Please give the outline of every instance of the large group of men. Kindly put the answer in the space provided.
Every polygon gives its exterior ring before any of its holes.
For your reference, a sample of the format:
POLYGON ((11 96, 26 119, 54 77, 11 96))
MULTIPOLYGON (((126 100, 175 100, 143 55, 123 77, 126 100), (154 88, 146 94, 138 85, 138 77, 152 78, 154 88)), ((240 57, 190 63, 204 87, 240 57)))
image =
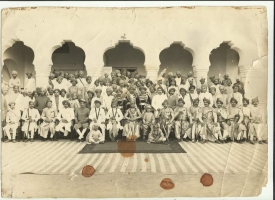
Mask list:
POLYGON ((229 142, 233 141, 239 143, 248 142, 252 144, 256 141, 260 144, 267 143, 267 136, 263 130, 263 111, 259 106, 258 96, 250 100, 245 97, 244 85, 238 78, 234 84, 226 73, 223 77, 209 77, 208 84, 203 77, 197 84, 191 71, 185 76, 179 71, 175 73, 160 72, 156 83, 135 71, 131 72, 124 69, 112 71, 110 75, 106 73, 94 81, 91 76, 85 76, 84 71, 77 71, 73 73, 53 71, 49 76, 48 86, 42 87, 36 87, 36 83, 32 73, 26 73, 27 78, 22 89, 20 81, 16 71, 12 71, 12 77, 8 83, 2 80, 2 125, 4 133, 3 138, 4 142, 16 142, 17 132, 22 132, 24 142, 33 141, 36 132, 43 141, 50 139, 54 141, 57 134, 67 136, 72 132, 76 133, 78 142, 86 142, 90 144, 97 144, 112 141, 124 140, 129 141, 143 140, 149 143, 165 143, 171 140, 199 142, 204 143, 208 141, 219 143, 229 142))

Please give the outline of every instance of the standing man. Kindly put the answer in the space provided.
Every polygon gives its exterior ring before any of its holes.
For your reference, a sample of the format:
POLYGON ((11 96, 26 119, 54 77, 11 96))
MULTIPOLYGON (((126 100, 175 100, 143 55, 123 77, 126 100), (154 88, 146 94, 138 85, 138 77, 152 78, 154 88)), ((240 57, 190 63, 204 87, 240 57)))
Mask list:
POLYGON ((157 89, 157 94, 153 97, 152 102, 152 106, 155 110, 155 117, 159 115, 159 112, 162 107, 162 104, 166 99, 167 101, 167 97, 164 93, 163 95, 163 89, 164 88, 160 87, 158 88, 157 89))
POLYGON ((203 85, 201 85, 201 93, 199 95, 199 101, 200 99, 199 107, 203 107, 205 106, 204 103, 204 99, 208 99, 210 102, 209 106, 212 107, 214 102, 213 103, 213 98, 211 93, 207 92, 207 85, 205 84, 203 85))
POLYGON ((232 83, 231 79, 230 79, 228 74, 225 74, 224 76, 224 80, 222 80, 222 84, 225 88, 226 89, 228 94, 230 95, 232 92, 232 88, 231 87, 232 83))
MULTIPOLYGON (((8 92, 8 88, 3 88, 3 85, 2 87, 2 94, 1 98, 2 96, 1 101, 2 101, 1 108, 1 113, 2 127, 4 127, 6 123, 6 115, 8 111, 8 106, 6 98, 6 96, 8 92)), ((4 139, 4 135, 2 135, 3 140, 4 139)), ((2 79, 3 81, 3 78, 2 79)))
POLYGON ((263 120, 263 111, 259 106, 258 108, 259 101, 257 96, 256 98, 252 99, 252 104, 253 106, 251 110, 252 110, 252 125, 254 132, 254 133, 257 137, 258 141, 259 144, 266 143, 267 143, 267 136, 265 132, 263 130, 264 125, 263 120))
POLYGON ((230 96, 229 94, 229 99, 231 100, 233 98, 237 100, 237 107, 240 108, 242 107, 243 97, 241 93, 239 91, 239 86, 238 84, 234 84, 233 87, 233 94, 232 92, 230 96))
POLYGON ((182 72, 178 71, 176 73, 176 78, 175 79, 177 87, 179 87, 181 83, 181 73, 182 72))
POLYGON ((7 103, 9 104, 11 102, 15 102, 15 106, 16 108, 14 109, 18 110, 23 111, 24 107, 23 105, 22 107, 22 103, 24 100, 22 99, 24 99, 23 95, 19 93, 20 89, 19 86, 14 85, 13 88, 13 92, 8 94, 6 97, 7 103))
POLYGON ((78 78, 79 82, 78 80, 78 85, 77 85, 79 88, 81 92, 81 98, 84 98, 85 92, 85 87, 87 84, 86 80, 84 76, 84 71, 80 70, 78 74, 79 76, 78 78))
POLYGON ((220 93, 221 94, 217 95, 217 98, 221 100, 223 103, 223 107, 227 107, 228 103, 228 96, 229 95, 225 94, 225 88, 222 84, 219 88, 220 93))
POLYGON ((40 114, 41 115, 44 108, 46 108, 46 104, 50 99, 50 98, 46 96, 46 91, 47 91, 46 89, 38 88, 37 89, 38 96, 35 98, 34 107, 34 108, 38 109, 38 110, 40 114))
POLYGON ((32 74, 33 73, 30 72, 26 73, 27 79, 25 81, 25 85, 24 90, 28 92, 32 92, 35 91, 36 87, 35 80, 32 76, 32 74))
POLYGON ((239 87, 238 92, 242 94, 243 97, 245 93, 244 88, 244 84, 240 79, 236 79, 236 82, 235 85, 236 83, 239 87))
POLYGON ((12 72, 12 77, 9 81, 9 90, 11 94, 13 91, 14 86, 17 86, 19 89, 20 91, 20 80, 21 79, 17 78, 18 72, 14 70, 12 72))
POLYGON ((111 109, 112 99, 113 101, 114 96, 112 96, 112 94, 113 90, 110 88, 106 88, 106 94, 107 95, 103 96, 103 106, 106 112, 108 112, 109 109, 111 109))
POLYGON ((159 78, 157 83, 155 87, 156 87, 157 90, 160 86, 163 90, 163 93, 166 94, 167 93, 167 89, 166 85, 163 84, 163 82, 162 78, 159 78))

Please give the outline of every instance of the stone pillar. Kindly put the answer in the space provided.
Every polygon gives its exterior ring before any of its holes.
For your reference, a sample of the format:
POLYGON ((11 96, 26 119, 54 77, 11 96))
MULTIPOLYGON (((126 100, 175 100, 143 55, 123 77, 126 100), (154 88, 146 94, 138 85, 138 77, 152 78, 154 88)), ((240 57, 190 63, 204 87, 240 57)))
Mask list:
POLYGON ((242 66, 239 66, 239 75, 242 82, 245 83, 246 82, 246 78, 248 71, 248 69, 242 66))
POLYGON ((41 67, 37 67, 35 64, 36 80, 36 87, 41 87, 46 88, 49 84, 48 82, 49 78, 48 78, 50 74, 51 70, 51 65, 41 67))
POLYGON ((200 87, 200 79, 204 77, 207 84, 208 73, 210 64, 209 57, 210 52, 208 48, 204 48, 199 50, 194 49, 193 62, 193 66, 194 76, 196 79, 197 86, 200 87))
POLYGON ((94 81, 98 78, 103 75, 102 73, 104 65, 103 56, 104 52, 103 48, 101 48, 93 46, 87 46, 83 47, 83 49, 85 52, 86 57, 84 63, 86 67, 87 75, 91 76, 93 81, 94 81))
POLYGON ((35 53, 35 58, 33 64, 34 64, 34 68, 36 75, 35 80, 36 78, 36 87, 42 87, 46 88, 49 85, 48 80, 49 80, 48 78, 50 74, 52 65, 52 62, 51 57, 52 53, 49 48, 49 50, 48 51, 44 51, 43 54, 36 53, 40 51, 36 50, 34 51, 35 53))
POLYGON ((159 58, 159 55, 156 53, 152 53, 144 52, 145 56, 145 69, 147 73, 147 78, 154 82, 156 82, 158 77, 160 62, 158 58, 159 58))

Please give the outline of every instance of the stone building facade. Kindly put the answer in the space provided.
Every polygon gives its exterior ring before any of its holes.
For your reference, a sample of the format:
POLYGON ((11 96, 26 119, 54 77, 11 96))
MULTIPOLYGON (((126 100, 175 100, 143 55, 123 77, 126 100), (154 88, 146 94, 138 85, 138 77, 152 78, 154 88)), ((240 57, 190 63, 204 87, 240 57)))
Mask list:
POLYGON ((28 55, 33 54, 33 63, 17 63, 22 72, 33 71, 36 78, 37 86, 44 86, 47 81, 47 77, 52 70, 53 62, 53 53, 67 42, 71 42, 85 53, 85 67, 87 74, 95 78, 101 76, 104 70, 104 66, 109 66, 106 62, 107 51, 115 48, 122 43, 127 43, 134 49, 139 51, 144 55, 142 66, 147 76, 155 80, 160 70, 161 63, 160 55, 162 51, 174 45, 180 45, 183 50, 189 52, 192 56, 191 66, 198 83, 200 78, 207 78, 210 67, 210 53, 225 43, 238 54, 238 61, 235 70, 238 76, 245 84, 248 99, 258 95, 262 104, 266 105, 267 99, 267 89, 263 92, 262 88, 267 88, 267 28, 266 11, 264 7, 246 8, 222 7, 189 7, 167 8, 78 8, 40 8, 25 8, 3 9, 2 14, 2 66, 6 65, 4 73, 6 78, 12 72, 13 60, 13 54, 10 49, 17 42, 23 42, 25 50, 29 51, 28 55), (253 92, 248 90, 253 86, 253 92))

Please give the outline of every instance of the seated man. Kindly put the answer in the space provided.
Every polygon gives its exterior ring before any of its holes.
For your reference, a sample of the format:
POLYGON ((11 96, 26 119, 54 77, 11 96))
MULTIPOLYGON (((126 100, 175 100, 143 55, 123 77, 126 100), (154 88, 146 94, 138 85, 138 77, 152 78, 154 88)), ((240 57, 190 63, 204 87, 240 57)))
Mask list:
POLYGON ((90 111, 89 109, 85 107, 86 103, 87 102, 83 99, 79 99, 80 107, 75 109, 75 123, 74 128, 78 134, 79 136, 77 142, 83 142, 84 140, 84 135, 86 131, 89 126, 89 115, 90 111), (80 128, 83 128, 81 132, 80 129, 80 128))
POLYGON ((37 125, 37 121, 40 119, 40 115, 38 110, 34 108, 34 103, 33 101, 29 101, 29 108, 25 110, 24 111, 22 116, 22 120, 26 121, 25 122, 22 127, 22 131, 24 132, 24 140, 25 142, 29 141, 33 142, 34 132, 38 129, 37 125))
POLYGON ((11 142, 16 143, 16 139, 15 141, 16 135, 16 131, 19 125, 19 121, 21 116, 20 110, 15 109, 15 102, 11 102, 8 104, 10 108, 7 113, 6 118, 6 125, 3 129, 5 132, 8 138, 9 139, 4 142, 11 142), (11 141, 11 137, 10 128, 12 131, 12 139, 11 141))
MULTIPOLYGON (((160 123, 161 128, 163 129, 167 138, 169 137, 173 124, 174 115, 174 111, 170 108, 169 109, 167 100, 164 100, 162 104, 163 108, 160 110, 159 111, 159 115, 155 118, 158 118, 160 123)), ((178 139, 180 139, 179 137, 178 139)))
POLYGON ((152 126, 154 128, 152 128, 148 137, 147 143, 164 143, 166 140, 162 131, 160 128, 159 124, 157 123, 152 126))
POLYGON ((104 144, 104 138, 102 133, 98 130, 99 126, 98 124, 94 123, 92 126, 92 127, 89 134, 87 136, 87 144, 104 144))
POLYGON ((139 110, 133 102, 130 105, 130 107, 126 112, 124 116, 124 117, 127 121, 124 127, 123 132, 123 136, 127 137, 126 138, 126 141, 136 141, 136 139, 140 137, 140 124, 139 119, 142 117, 140 112, 139 110))
POLYGON ((108 122, 107 129, 109 132, 109 136, 112 141, 115 141, 115 139, 118 135, 118 131, 123 129, 120 122, 123 118, 124 117, 121 111, 118 107, 116 99, 113 99, 111 104, 111 108, 108 110, 106 118, 108 119, 108 122))
POLYGON ((229 136, 228 133, 228 126, 226 122, 227 118, 227 112, 226 108, 223 107, 223 102, 222 100, 218 98, 215 103, 217 107, 213 110, 216 112, 217 116, 217 122, 220 129, 219 131, 218 128, 213 128, 218 131, 216 131, 215 136, 216 138, 220 137, 220 139, 222 142, 226 142, 229 136), (222 138, 220 133, 219 135, 219 132, 222 129, 223 129, 223 135, 222 138))
POLYGON ((72 121, 74 118, 74 111, 71 107, 70 109, 69 106, 70 104, 68 100, 64 100, 62 103, 64 107, 60 111, 57 118, 59 120, 59 124, 56 127, 56 131, 60 131, 60 132, 64 133, 64 136, 67 136, 69 131, 71 131, 72 121), (65 131, 64 129, 65 127, 65 131))
POLYGON ((52 142, 53 141, 53 137, 55 133, 55 122, 57 117, 57 113, 56 109, 52 107, 52 101, 50 100, 48 100, 46 104, 47 107, 43 109, 43 111, 41 117, 43 119, 43 123, 40 126, 40 136, 42 137, 42 141, 44 141, 47 139, 48 135, 48 134, 49 129, 51 134, 50 136, 52 142))
POLYGON ((188 108, 184 107, 184 101, 181 97, 178 101, 178 107, 176 107, 174 112, 175 112, 173 119, 171 120, 172 122, 175 118, 175 135, 178 140, 181 141, 181 137, 183 137, 183 141, 188 141, 188 137, 190 139, 192 138, 191 133, 190 122, 192 125, 192 118, 188 110, 188 108))
POLYGON ((237 143, 241 143, 243 141, 241 140, 244 134, 244 131, 247 131, 243 123, 242 125, 243 119, 243 114, 242 110, 238 107, 237 108, 238 102, 235 98, 231 98, 230 102, 231 106, 228 107, 227 111, 227 115, 228 121, 227 119, 229 137, 234 141, 235 139, 237 143))
POLYGON ((151 131, 153 127, 152 127, 155 122, 155 117, 153 113, 153 109, 151 105, 147 105, 145 108, 145 113, 143 113, 143 122, 142 126, 143 130, 143 140, 145 140, 145 138, 147 135, 148 137, 149 127, 151 131))
POLYGON ((105 141, 105 127, 106 127, 105 123, 106 117, 104 109, 101 106, 101 101, 97 100, 95 100, 94 103, 95 104, 93 108, 92 108, 90 112, 89 119, 93 121, 91 122, 90 126, 90 130, 91 130, 94 123, 95 123, 99 124, 101 131, 103 135, 105 141))

